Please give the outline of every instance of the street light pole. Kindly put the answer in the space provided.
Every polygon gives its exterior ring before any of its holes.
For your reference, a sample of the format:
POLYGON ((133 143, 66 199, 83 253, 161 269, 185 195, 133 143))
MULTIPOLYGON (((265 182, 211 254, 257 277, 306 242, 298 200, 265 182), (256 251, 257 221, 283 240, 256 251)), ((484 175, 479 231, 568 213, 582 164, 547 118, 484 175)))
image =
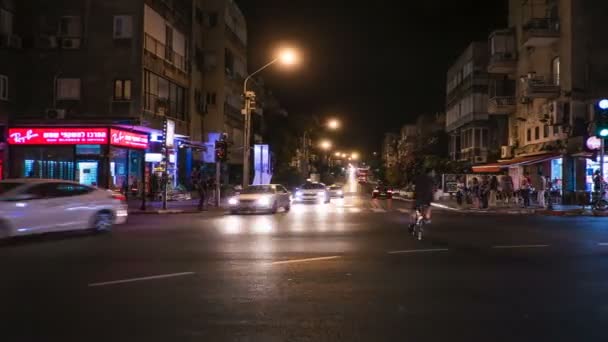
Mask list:
POLYGON ((260 68, 246 77, 244 81, 243 88, 244 106, 242 114, 244 115, 244 129, 243 160, 243 176, 242 183, 243 189, 249 185, 250 163, 250 147, 251 125, 251 97, 248 93, 247 88, 248 81, 254 76, 268 67, 277 62, 280 58, 276 58, 271 61, 260 68))

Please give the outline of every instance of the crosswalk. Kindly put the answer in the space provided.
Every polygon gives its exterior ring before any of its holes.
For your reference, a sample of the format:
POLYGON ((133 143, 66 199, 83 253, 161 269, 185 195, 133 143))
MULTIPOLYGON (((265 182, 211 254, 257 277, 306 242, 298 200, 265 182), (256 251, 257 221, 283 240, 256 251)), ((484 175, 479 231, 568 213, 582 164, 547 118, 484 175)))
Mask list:
POLYGON ((409 214, 411 211, 404 208, 387 208, 367 203, 362 203, 358 205, 342 205, 338 204, 318 205, 292 205, 292 211, 304 213, 305 212, 312 212, 330 214, 372 214, 395 213, 409 214))

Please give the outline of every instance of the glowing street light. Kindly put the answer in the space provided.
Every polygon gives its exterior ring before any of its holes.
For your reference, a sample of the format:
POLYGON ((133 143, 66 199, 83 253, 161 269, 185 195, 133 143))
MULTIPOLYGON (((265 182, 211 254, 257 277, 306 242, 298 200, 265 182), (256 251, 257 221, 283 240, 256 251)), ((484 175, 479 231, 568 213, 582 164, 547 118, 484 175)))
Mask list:
POLYGON ((331 141, 327 140, 324 140, 320 142, 320 147, 325 150, 327 150, 331 149, 332 145, 331 141))
POLYGON ((332 130, 336 130, 340 128, 340 121, 336 119, 330 119, 327 123, 328 128, 332 130))
POLYGON ((335 155, 337 157, 341 157, 342 153, 340 152, 335 152, 334 156, 335 155))
POLYGON ((253 102, 255 98, 255 92, 247 90, 248 81, 254 76, 270 66, 278 62, 285 65, 292 65, 298 63, 296 51, 290 48, 285 48, 278 52, 277 57, 250 74, 244 79, 243 86, 244 107, 242 113, 244 116, 244 135, 243 158, 243 188, 249 185, 250 153, 251 120, 251 113, 252 109, 251 102, 253 102))
POLYGON ((359 154, 357 152, 353 152, 351 155, 351 158, 354 160, 358 160, 359 158, 359 154))

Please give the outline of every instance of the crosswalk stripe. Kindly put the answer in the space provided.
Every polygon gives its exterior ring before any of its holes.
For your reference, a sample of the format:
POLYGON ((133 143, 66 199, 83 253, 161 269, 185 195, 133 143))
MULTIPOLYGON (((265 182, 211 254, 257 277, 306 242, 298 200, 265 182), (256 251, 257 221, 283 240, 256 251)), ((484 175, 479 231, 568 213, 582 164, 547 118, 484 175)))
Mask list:
POLYGON ((399 212, 404 213, 408 213, 411 211, 409 210, 404 208, 401 208, 397 209, 399 212))
POLYGON ((386 212, 386 210, 382 208, 371 208, 371 210, 375 213, 386 212))

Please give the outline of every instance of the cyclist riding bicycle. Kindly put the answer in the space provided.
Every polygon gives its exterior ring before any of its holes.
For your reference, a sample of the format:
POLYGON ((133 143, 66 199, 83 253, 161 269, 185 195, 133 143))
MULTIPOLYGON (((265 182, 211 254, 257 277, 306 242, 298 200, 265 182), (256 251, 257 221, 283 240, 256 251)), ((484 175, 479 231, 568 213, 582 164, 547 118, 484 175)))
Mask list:
POLYGON ((415 189, 415 195, 414 193, 415 201, 414 208, 413 219, 411 227, 416 223, 416 209, 420 209, 426 223, 431 223, 431 203, 433 199, 434 187, 434 183, 431 174, 432 170, 430 168, 426 168, 422 174, 417 175, 414 181, 415 189))

